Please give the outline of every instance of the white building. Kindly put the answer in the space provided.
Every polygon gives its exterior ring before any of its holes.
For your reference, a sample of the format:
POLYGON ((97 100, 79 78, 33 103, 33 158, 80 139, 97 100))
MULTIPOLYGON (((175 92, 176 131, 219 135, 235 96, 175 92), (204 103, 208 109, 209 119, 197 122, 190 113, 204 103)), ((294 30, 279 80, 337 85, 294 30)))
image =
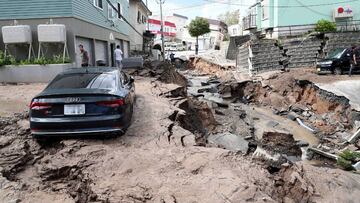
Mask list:
POLYGON ((237 25, 232 25, 228 27, 228 32, 231 37, 238 36, 242 36, 243 34, 243 30, 241 25, 239 24, 235 24, 237 25))
POLYGON ((172 16, 168 16, 166 17, 166 21, 168 21, 174 23, 176 27, 176 39, 178 42, 182 42, 186 41, 184 39, 186 36, 188 31, 186 28, 189 22, 187 21, 189 20, 188 17, 177 14, 173 14, 172 16))
POLYGON ((144 40, 146 41, 145 37, 144 35, 148 27, 148 20, 152 13, 151 12, 146 5, 142 0, 129 0, 129 15, 130 23, 135 27, 136 31, 134 29, 130 29, 129 37, 130 39, 130 45, 131 43, 130 50, 132 51, 136 50, 137 51, 143 51, 144 49, 144 40))
POLYGON ((224 22, 217 20, 210 19, 206 19, 209 23, 211 32, 202 36, 199 37, 199 50, 218 49, 220 49, 220 44, 224 39, 224 37, 228 30, 227 26, 224 22))

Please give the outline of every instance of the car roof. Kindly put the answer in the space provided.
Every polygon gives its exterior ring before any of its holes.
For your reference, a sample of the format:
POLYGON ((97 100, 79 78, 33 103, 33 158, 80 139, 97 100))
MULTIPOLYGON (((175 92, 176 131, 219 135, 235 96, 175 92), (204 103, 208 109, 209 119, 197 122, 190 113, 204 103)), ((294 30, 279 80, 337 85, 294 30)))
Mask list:
POLYGON ((60 74, 60 75, 69 74, 75 74, 79 73, 80 74, 93 73, 97 74, 106 73, 113 73, 118 71, 120 69, 113 67, 82 67, 80 68, 74 68, 68 69, 61 73, 60 74))

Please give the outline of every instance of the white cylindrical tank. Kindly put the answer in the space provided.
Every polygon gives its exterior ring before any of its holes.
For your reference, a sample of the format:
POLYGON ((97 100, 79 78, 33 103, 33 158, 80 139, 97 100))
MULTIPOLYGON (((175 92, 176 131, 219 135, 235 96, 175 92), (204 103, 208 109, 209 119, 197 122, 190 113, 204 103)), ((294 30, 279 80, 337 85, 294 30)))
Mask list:
POLYGON ((66 26, 62 24, 40 24, 42 25, 38 25, 38 41, 41 42, 60 43, 65 43, 66 41, 66 26))
POLYGON ((2 27, 2 32, 3 40, 4 44, 11 44, 24 43, 28 43, 28 44, 32 43, 32 38, 31 29, 29 25, 18 25, 14 26, 6 26, 2 27))

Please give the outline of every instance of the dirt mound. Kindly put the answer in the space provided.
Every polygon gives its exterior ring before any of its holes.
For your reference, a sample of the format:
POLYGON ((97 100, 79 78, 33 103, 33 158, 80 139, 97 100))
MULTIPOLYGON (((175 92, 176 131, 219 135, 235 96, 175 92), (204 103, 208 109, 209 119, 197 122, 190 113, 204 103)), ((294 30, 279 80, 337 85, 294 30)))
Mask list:
POLYGON ((301 165, 295 165, 291 166, 286 166, 281 169, 278 173, 274 174, 273 181, 274 179, 274 189, 272 197, 280 202, 312 202, 311 199, 315 193, 315 189, 309 178, 306 177, 304 170, 301 165))
POLYGON ((39 145, 31 139, 30 133, 30 129, 26 128, 22 128, 18 123, 29 116, 25 113, 23 114, 18 114, 11 118, 0 118, 0 126, 2 129, 0 132, 0 173, 9 180, 16 180, 16 174, 20 172, 25 168, 27 163, 34 161, 36 157, 42 155, 39 145))
POLYGON ((260 146, 264 149, 277 153, 284 154, 288 156, 293 156, 300 157, 302 154, 300 147, 299 148, 296 144, 295 138, 294 140, 293 135, 285 133, 277 132, 265 132, 260 142, 260 146))
POLYGON ((159 65, 158 68, 163 70, 163 71, 159 78, 160 81, 166 83, 171 83, 176 84, 182 86, 187 86, 187 79, 181 74, 177 71, 176 70, 175 66, 172 65, 167 63, 163 63, 159 65))
POLYGON ((224 66, 217 64, 214 63, 209 60, 201 58, 195 57, 196 58, 191 58, 189 63, 188 64, 188 69, 194 70, 202 73, 205 74, 213 75, 218 77, 225 81, 232 80, 233 78, 233 76, 232 71, 236 69, 232 66, 224 66))
POLYGON ((178 105, 180 109, 184 110, 184 114, 176 110, 169 118, 171 120, 178 123, 181 127, 195 134, 196 138, 195 142, 199 145, 206 146, 206 136, 214 130, 218 124, 214 117, 212 110, 209 107, 206 102, 199 101, 193 98, 189 97, 185 101, 178 105))

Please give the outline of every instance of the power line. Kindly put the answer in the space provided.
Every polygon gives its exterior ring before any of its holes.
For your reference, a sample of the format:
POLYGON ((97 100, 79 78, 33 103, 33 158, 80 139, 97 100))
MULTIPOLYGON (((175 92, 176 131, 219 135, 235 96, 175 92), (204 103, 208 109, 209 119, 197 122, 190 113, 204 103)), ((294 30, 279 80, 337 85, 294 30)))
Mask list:
MULTIPOLYGON (((173 11, 182 10, 194 8, 206 6, 206 5, 210 5, 208 4, 203 5, 205 4, 203 3, 201 4, 196 4, 183 7, 176 8, 170 9, 165 10, 168 11, 173 11)), ((157 12, 153 14, 157 14, 160 12, 157 12)), ((212 4, 214 3, 209 3, 212 4)))
POLYGON ((298 0, 294 0, 297 2, 301 5, 305 7, 303 8, 305 8, 314 13, 327 17, 333 17, 330 15, 324 14, 314 9, 313 9, 310 7, 304 4, 300 1, 298 0))
MULTIPOLYGON (((357 2, 360 0, 348 0, 346 1, 342 1, 331 3, 316 4, 306 5, 296 5, 278 6, 270 6, 272 5, 265 6, 264 4, 264 7, 281 8, 294 8, 311 7, 319 7, 323 6, 336 5, 346 3, 357 2)), ((214 3, 230 5, 234 5, 248 7, 255 5, 248 5, 240 3, 232 3, 221 1, 209 0, 205 0, 203 1, 214 3)))

